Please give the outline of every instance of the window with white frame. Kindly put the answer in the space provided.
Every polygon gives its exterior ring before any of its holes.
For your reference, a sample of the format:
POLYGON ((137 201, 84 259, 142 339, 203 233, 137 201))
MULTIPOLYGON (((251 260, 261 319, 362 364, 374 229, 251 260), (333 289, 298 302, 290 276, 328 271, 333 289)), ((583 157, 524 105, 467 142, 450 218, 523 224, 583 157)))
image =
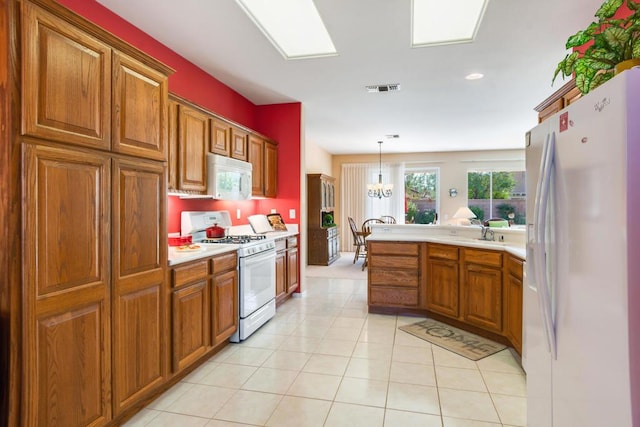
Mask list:
POLYGON ((468 207, 476 216, 479 220, 484 221, 494 218, 500 218, 508 220, 511 225, 524 225, 526 221, 526 192, 525 171, 476 170, 472 170, 467 173, 468 207))
POLYGON ((406 167, 404 174, 405 206, 405 223, 424 224, 434 223, 438 219, 439 203, 438 196, 439 180, 439 168, 414 168, 406 167))

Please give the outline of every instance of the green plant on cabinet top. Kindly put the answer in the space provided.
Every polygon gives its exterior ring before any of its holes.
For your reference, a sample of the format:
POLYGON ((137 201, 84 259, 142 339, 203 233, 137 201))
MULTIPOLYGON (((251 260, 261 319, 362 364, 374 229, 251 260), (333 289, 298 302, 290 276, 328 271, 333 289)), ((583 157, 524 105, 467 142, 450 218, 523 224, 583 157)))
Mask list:
POLYGON ((598 22, 593 22, 586 28, 569 37, 565 48, 570 49, 583 46, 588 43, 593 42, 583 53, 575 51, 567 55, 558 65, 554 73, 552 83, 560 73, 563 77, 570 77, 575 73, 576 85, 583 95, 615 76, 615 65, 627 60, 640 58, 640 3, 633 0, 606 0, 597 11, 594 16, 598 18, 598 22), (614 19, 614 15, 622 8, 624 3, 631 12, 626 18, 614 19))

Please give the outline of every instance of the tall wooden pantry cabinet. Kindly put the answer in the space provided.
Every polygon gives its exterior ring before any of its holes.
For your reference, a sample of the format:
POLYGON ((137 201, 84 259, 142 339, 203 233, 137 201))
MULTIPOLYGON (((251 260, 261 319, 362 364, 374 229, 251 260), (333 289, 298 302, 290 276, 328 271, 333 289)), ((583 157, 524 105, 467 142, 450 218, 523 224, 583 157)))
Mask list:
POLYGON ((51 0, 9 1, 0 30, 17 35, 2 47, 15 53, 10 60, 10 124, 8 159, 1 164, 11 169, 10 201, 18 213, 8 218, 17 240, 2 243, 14 253, 9 269, 10 286, 0 288, 2 314, 9 313, 10 329, 8 425, 37 426, 75 426, 117 424, 118 417, 162 384, 169 372, 169 337, 166 222, 167 181, 166 168, 168 77, 172 70, 51 0))
POLYGON ((308 216, 308 264, 313 265, 329 265, 339 258, 340 254, 339 247, 339 231, 334 219, 335 193, 335 178, 322 174, 307 174, 308 216))

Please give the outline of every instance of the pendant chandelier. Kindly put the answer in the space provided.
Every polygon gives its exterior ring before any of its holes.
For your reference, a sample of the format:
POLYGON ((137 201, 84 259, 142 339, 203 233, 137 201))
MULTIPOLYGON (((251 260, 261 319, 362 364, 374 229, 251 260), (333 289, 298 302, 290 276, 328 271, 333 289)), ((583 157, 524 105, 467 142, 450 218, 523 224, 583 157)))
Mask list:
POLYGON ((378 141, 379 147, 379 170, 378 181, 377 183, 367 184, 368 196, 374 198, 390 197, 392 194, 393 184, 389 184, 383 185, 382 181, 381 156, 381 151, 382 141, 378 141))

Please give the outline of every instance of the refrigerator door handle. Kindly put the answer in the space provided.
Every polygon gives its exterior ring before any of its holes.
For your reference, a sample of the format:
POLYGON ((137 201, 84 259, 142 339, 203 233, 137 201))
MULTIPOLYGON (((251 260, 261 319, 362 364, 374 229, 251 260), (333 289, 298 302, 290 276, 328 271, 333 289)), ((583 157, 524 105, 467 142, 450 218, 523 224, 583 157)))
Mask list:
POLYGON ((550 186, 551 179, 554 171, 555 133, 552 133, 547 139, 543 153, 543 164, 540 178, 536 214, 536 235, 534 247, 535 259, 536 282, 538 283, 538 292, 542 314, 547 340, 549 350, 554 360, 556 359, 556 346, 555 327, 552 312, 552 305, 547 271, 546 242, 547 213, 549 204, 550 186))

